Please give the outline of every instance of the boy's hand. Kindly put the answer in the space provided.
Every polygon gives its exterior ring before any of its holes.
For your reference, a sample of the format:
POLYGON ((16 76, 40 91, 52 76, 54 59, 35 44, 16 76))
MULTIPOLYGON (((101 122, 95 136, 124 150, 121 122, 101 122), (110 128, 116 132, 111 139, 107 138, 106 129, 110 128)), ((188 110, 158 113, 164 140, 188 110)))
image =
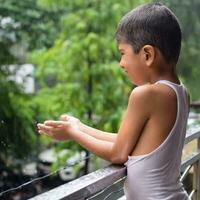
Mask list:
POLYGON ((63 121, 67 121, 71 123, 78 128, 79 128, 80 131, 81 129, 81 122, 78 118, 65 114, 64 114, 60 116, 60 119, 63 121))
POLYGON ((76 123, 74 123, 71 121, 46 121, 42 124, 38 123, 40 124, 37 125, 39 130, 37 131, 41 134, 44 134, 54 139, 59 140, 69 140, 73 138, 71 137, 74 131, 79 130, 79 128, 76 123))
POLYGON ((70 115, 64 114, 60 116, 60 119, 64 121, 72 120, 77 122, 78 123, 81 121, 77 118, 70 115))

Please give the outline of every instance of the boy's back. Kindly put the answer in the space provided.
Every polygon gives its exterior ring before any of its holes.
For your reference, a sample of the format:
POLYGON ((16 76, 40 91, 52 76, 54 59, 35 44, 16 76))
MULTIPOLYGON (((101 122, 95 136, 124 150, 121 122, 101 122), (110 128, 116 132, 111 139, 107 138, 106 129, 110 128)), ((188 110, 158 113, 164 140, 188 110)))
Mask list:
POLYGON ((140 200, 144 199, 163 200, 180 200, 189 199, 189 198, 183 187, 182 183, 180 181, 180 171, 181 157, 184 141, 187 121, 189 108, 188 105, 188 96, 183 85, 176 84, 166 80, 161 80, 156 82, 156 84, 138 87, 138 90, 150 90, 153 96, 147 103, 153 106, 152 114, 147 123, 144 127, 140 137, 133 151, 132 156, 129 156, 125 165, 127 165, 127 178, 125 181, 124 189, 127 200, 140 200))
MULTIPOLYGON (((147 121, 144 127, 136 145, 135 145, 134 149, 131 154, 132 156, 137 155, 141 155, 149 153, 159 146, 166 138, 170 132, 170 131, 174 125, 176 119, 177 113, 177 99, 176 94, 169 86, 162 84, 151 84, 141 86, 136 89, 139 94, 143 99, 142 102, 148 105, 151 109, 150 117, 147 121)), ((134 97, 129 99, 130 101, 134 101, 134 97)), ((134 115, 138 115, 133 110, 134 115)))

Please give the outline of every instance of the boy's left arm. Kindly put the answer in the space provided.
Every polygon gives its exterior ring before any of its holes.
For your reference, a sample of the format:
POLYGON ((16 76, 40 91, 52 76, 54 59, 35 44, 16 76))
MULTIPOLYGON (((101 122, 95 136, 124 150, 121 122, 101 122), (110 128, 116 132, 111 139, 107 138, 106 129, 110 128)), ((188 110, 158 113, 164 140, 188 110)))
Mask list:
MULTIPOLYGON (((82 146, 91 152, 104 159, 116 164, 122 164, 127 161, 128 156, 134 148, 138 140, 143 128, 148 120, 150 116, 152 108, 150 104, 152 97, 149 91, 148 86, 139 86, 133 90, 129 98, 128 106, 116 138, 114 142, 106 141, 98 139, 84 132, 77 128, 71 128, 70 134, 71 135, 67 135, 67 131, 65 131, 66 135, 65 137, 69 137, 68 139, 74 140, 82 146)), ((61 129, 57 128, 57 132, 49 127, 45 127, 43 129, 41 125, 41 130, 46 133, 51 137, 55 138, 61 137, 62 140, 64 128, 62 131, 61 129)), ((63 122, 56 122, 61 124, 65 122, 63 122)))
POLYGON ((71 138, 77 142, 83 147, 94 154, 108 161, 112 162, 112 151, 114 143, 112 142, 98 139, 86 133, 79 130, 75 130, 71 136, 71 138))
POLYGON ((111 163, 121 164, 127 161, 128 156, 134 148, 137 141, 139 137, 146 122, 148 121, 151 111, 149 104, 146 103, 151 101, 149 101, 150 92, 149 91, 148 86, 140 86, 132 91, 129 100, 128 106, 124 118, 122 122, 116 138, 115 142, 109 142, 100 140, 93 137, 79 130, 74 131, 72 135, 71 134, 72 139, 79 143, 82 146, 93 153, 104 159, 113 162, 111 163))

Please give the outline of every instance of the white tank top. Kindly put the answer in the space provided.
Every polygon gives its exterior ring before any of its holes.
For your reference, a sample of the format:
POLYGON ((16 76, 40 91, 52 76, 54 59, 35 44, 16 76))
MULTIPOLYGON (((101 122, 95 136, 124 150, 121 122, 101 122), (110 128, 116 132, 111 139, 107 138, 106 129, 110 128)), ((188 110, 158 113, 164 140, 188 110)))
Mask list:
POLYGON ((169 81, 165 80, 160 80, 155 83, 159 83, 167 85, 175 91, 177 98, 177 114, 175 123, 169 134, 162 144, 150 153, 144 155, 134 156, 128 156, 128 161, 123 164, 127 166, 127 177, 124 183, 124 192, 127 200, 189 200, 188 194, 184 189, 183 185, 180 180, 181 157, 185 139, 187 122, 189 110, 188 103, 188 96, 185 88, 183 84, 179 85, 169 81))

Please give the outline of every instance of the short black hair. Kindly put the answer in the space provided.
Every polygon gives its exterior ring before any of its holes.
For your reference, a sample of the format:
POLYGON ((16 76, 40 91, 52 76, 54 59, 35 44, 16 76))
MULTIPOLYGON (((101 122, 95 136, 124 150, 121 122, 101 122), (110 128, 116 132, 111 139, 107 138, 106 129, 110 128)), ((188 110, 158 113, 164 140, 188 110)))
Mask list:
POLYGON ((115 35, 117 42, 125 42, 131 45, 135 53, 139 53, 139 52, 144 45, 151 45, 157 47, 160 51, 165 59, 167 63, 177 63, 179 56, 181 47, 181 43, 182 35, 180 26, 177 18, 172 11, 161 3, 148 3, 150 4, 145 4, 137 7, 129 12, 124 16, 122 18, 118 25, 115 35))

